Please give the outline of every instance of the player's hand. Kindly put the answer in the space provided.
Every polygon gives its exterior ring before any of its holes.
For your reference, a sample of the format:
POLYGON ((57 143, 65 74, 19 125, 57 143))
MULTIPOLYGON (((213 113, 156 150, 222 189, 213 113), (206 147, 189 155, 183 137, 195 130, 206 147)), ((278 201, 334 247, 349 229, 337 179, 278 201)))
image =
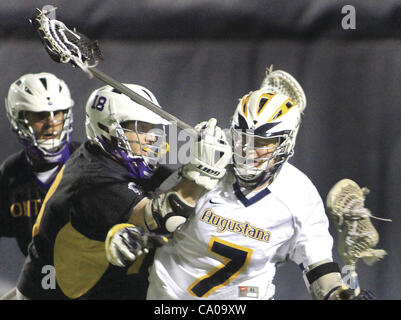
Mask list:
POLYGON ((217 126, 217 121, 214 117, 209 120, 198 124, 195 128, 200 133, 200 139, 196 141, 191 151, 191 155, 190 162, 183 167, 182 173, 183 177, 191 180, 209 190, 213 189, 217 182, 226 174, 226 166, 230 163, 232 156, 232 149, 227 140, 225 133, 221 128, 217 126))
POLYGON ((337 299, 342 300, 376 300, 376 296, 370 291, 361 289, 359 294, 355 296, 355 292, 353 289, 349 288, 340 288, 338 291, 337 295, 337 299))
POLYGON ((130 224, 119 224, 110 229, 106 238, 105 247, 107 260, 113 265, 121 267, 125 267, 129 265, 137 259, 141 255, 148 252, 150 248, 161 246, 168 242, 167 238, 163 236, 148 232, 141 228, 130 224))
POLYGON ((376 300, 376 296, 369 290, 361 290, 360 294, 356 296, 351 300, 376 300))

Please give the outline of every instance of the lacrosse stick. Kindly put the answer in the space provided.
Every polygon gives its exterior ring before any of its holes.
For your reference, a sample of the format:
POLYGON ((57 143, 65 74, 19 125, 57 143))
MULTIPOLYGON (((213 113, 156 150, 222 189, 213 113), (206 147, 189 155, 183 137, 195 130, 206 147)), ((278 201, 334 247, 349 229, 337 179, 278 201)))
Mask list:
POLYGON ((30 20, 31 23, 38 34, 47 52, 54 61, 61 63, 71 63, 81 69, 91 78, 95 77, 127 96, 134 101, 142 105, 170 122, 175 122, 180 129, 185 129, 196 138, 198 134, 193 127, 167 112, 150 101, 137 94, 121 83, 112 78, 96 68, 99 62, 103 58, 97 41, 93 41, 84 35, 75 30, 73 31, 67 28, 64 23, 55 19, 49 19, 50 10, 44 10, 42 11, 38 9, 39 13, 36 17, 30 20))
POLYGON ((379 235, 369 218, 373 218, 385 221, 392 221, 388 219, 379 218, 372 215, 368 209, 364 206, 365 200, 365 196, 370 192, 368 188, 360 188, 357 183, 349 179, 342 179, 333 186, 327 195, 326 204, 328 211, 330 217, 334 223, 338 232, 338 251, 342 257, 345 264, 348 268, 349 274, 350 288, 354 290, 355 297, 359 294, 360 290, 356 268, 357 260, 361 258, 366 264, 371 265, 382 258, 387 254, 385 250, 379 249, 372 249, 379 242, 379 235))
POLYGON ((307 103, 305 94, 301 86, 295 78, 288 73, 281 70, 277 70, 273 71, 273 64, 268 68, 266 68, 266 75, 264 79, 261 84, 260 89, 264 88, 271 87, 275 88, 278 92, 290 97, 292 101, 296 103, 300 109, 301 113, 303 113, 307 103))

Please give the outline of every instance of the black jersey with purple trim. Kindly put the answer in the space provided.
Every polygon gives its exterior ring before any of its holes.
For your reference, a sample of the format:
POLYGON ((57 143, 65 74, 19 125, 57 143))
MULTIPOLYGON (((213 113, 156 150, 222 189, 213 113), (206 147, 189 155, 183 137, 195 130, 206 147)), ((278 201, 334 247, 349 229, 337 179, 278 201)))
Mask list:
MULTIPOLYGON (((45 196, 50 186, 42 183, 38 180, 34 173, 34 169, 27 159, 26 150, 20 150, 7 158, 0 167, 0 237, 11 237, 16 238, 19 248, 26 257, 27 253, 27 247, 32 238, 32 228, 35 222, 45 196)), ((70 153, 72 153, 79 147, 80 143, 73 141, 70 145, 70 153)))
POLYGON ((34 237, 18 283, 18 289, 30 299, 145 299, 148 282, 148 268, 153 259, 153 252, 141 256, 130 266, 126 268, 117 267, 108 263, 105 252, 105 240, 108 232, 114 225, 127 222, 133 208, 141 201, 152 193, 172 171, 165 167, 160 167, 149 180, 133 180, 126 168, 110 158, 96 145, 86 142, 74 154, 60 172, 45 198, 43 206, 33 230, 34 237))

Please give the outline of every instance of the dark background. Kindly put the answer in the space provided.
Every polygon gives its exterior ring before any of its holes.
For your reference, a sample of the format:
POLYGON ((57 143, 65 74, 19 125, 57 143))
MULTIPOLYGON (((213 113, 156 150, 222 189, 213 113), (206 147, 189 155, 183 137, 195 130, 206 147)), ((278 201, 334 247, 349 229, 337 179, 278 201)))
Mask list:
MULTIPOLYGON (((336 1, 332 0, 159 0, 114 1, 106 0, 60 0, 49 3, 58 7, 57 19, 99 41, 105 59, 98 68, 120 81, 142 84, 153 92, 165 109, 192 125, 215 116, 222 127, 226 128, 239 98, 246 93, 257 88, 264 77, 265 68, 271 64, 294 75, 304 88, 308 101, 294 156, 290 161, 312 178, 324 201, 331 186, 342 178, 349 178, 372 190, 365 203, 374 215, 384 218, 392 218, 392 223, 372 220, 381 237, 378 246, 389 252, 385 259, 370 267, 359 261, 358 266, 362 287, 373 290, 380 299, 401 299, 400 229, 401 129, 400 98, 401 68, 400 53, 401 1, 391 0, 336 1), (343 30, 341 22, 345 15, 341 11, 345 5, 352 5, 356 12, 356 29, 343 30)), ((42 8, 49 1, 1 0, 0 6, 0 95, 5 99, 10 84, 23 74, 47 71, 55 74, 67 82, 75 102, 74 113, 75 119, 74 140, 85 140, 84 121, 84 106, 89 93, 104 84, 96 79, 89 79, 84 73, 67 65, 56 64, 49 58, 28 22, 28 18, 36 14, 35 8, 42 8)), ((14 240, 3 238, 0 242, 0 295, 15 285, 23 259, 14 240)), ((291 262, 278 269, 276 299, 310 299, 303 282, 300 270, 291 262)), ((20 148, 15 137, 11 132, 4 110, 0 114, 0 162, 20 148)), ((342 261, 334 247, 334 258, 342 265, 342 261)), ((331 231, 336 243, 336 232, 332 224, 331 231)))

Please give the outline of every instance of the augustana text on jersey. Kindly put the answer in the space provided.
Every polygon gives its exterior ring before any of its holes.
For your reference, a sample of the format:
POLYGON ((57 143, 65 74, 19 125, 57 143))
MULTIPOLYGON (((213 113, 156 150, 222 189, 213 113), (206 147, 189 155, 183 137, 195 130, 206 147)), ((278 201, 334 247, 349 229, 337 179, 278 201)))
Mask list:
POLYGON ((217 232, 221 233, 227 231, 237 233, 253 239, 265 242, 269 242, 271 234, 269 231, 258 228, 251 225, 247 222, 241 222, 225 218, 214 213, 212 209, 207 209, 200 215, 200 221, 204 222, 211 225, 216 226, 217 232))

